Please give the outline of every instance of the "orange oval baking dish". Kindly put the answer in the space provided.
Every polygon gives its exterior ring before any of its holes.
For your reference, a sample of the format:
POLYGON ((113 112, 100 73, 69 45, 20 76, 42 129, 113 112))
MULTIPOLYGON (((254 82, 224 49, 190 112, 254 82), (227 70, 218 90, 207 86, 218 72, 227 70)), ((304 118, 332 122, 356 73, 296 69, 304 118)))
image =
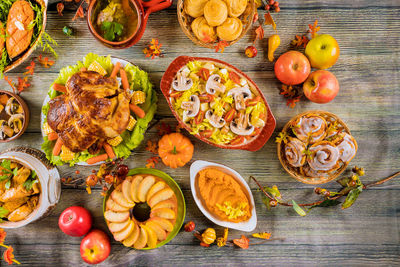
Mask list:
MULTIPOLYGON (((163 94, 164 95, 171 110, 181 126, 200 140, 211 145, 221 148, 228 149, 236 149, 254 151, 261 149, 271 136, 276 126, 276 121, 266 100, 265 97, 254 81, 253 81, 244 73, 235 67, 225 62, 211 58, 198 57, 180 56, 175 59, 169 66, 163 76, 161 82, 160 87, 163 94), (258 131, 252 134, 253 138, 247 138, 244 142, 237 144, 231 141, 228 143, 219 144, 205 137, 204 134, 195 133, 189 125, 183 121, 183 118, 178 113, 171 101, 171 92, 180 93, 179 90, 175 91, 173 85, 174 80, 179 78, 176 74, 180 75, 183 69, 190 62, 210 63, 211 64, 226 69, 230 77, 230 73, 236 74, 241 80, 245 80, 247 82, 248 88, 255 97, 265 105, 266 118, 262 126, 260 126, 258 131)), ((216 75, 211 75, 207 77, 209 79, 216 75)), ((239 134, 234 137, 244 137, 239 134)), ((210 109, 205 112, 208 113, 210 109)), ((183 90, 187 90, 185 87, 183 90)), ((231 125, 231 131, 232 129, 232 123, 231 125)))

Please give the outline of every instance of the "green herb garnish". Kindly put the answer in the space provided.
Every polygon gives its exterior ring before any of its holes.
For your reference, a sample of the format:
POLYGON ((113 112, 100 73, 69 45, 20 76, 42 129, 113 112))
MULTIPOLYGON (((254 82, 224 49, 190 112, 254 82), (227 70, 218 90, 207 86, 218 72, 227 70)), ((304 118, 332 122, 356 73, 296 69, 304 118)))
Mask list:
POLYGON ((11 178, 13 174, 14 176, 17 174, 18 168, 11 169, 11 161, 6 159, 5 159, 1 162, 0 167, 1 165, 1 171, 2 175, 0 175, 0 181, 3 181, 11 178))
POLYGON ((113 41, 116 39, 116 35, 119 36, 121 36, 123 31, 124 26, 121 24, 114 22, 104 21, 101 26, 101 29, 104 33, 104 38, 109 41, 113 41))
POLYGON ((9 211, 5 208, 4 207, 0 207, 0 222, 3 222, 3 218, 4 218, 8 215, 9 211))

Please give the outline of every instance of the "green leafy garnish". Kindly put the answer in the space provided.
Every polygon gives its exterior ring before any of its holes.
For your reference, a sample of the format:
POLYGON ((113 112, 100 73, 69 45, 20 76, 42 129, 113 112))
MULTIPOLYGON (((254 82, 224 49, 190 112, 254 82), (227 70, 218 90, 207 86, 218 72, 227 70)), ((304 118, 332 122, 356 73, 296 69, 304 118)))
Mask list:
POLYGON ((5 184, 5 189, 8 189, 6 190, 10 189, 11 184, 11 180, 8 180, 5 184))
POLYGON ((0 222, 3 222, 3 219, 1 218, 4 218, 8 215, 9 211, 5 208, 4 207, 0 207, 0 222))
POLYGON ((29 191, 30 191, 35 183, 38 183, 38 180, 37 179, 31 180, 33 179, 29 179, 25 181, 23 185, 26 190, 29 191))
POLYGON ((48 51, 52 53, 56 58, 58 58, 58 54, 57 54, 52 46, 52 45, 57 46, 58 46, 58 44, 48 33, 44 32, 43 32, 38 41, 40 47, 43 47, 43 51, 48 51))
POLYGON ((306 210, 305 212, 304 209, 303 209, 293 200, 292 199, 293 209, 301 216, 306 216, 307 212, 306 214, 306 210))
POLYGON ((0 181, 6 180, 10 178, 13 174, 15 176, 17 174, 18 168, 11 169, 11 161, 6 159, 4 159, 1 163, 1 171, 2 175, 0 177, 0 181))
POLYGON ((121 36, 123 31, 124 26, 123 25, 116 22, 114 22, 104 21, 101 26, 101 29, 104 33, 104 38, 109 41, 113 41, 116 39, 116 35, 119 36, 121 36))

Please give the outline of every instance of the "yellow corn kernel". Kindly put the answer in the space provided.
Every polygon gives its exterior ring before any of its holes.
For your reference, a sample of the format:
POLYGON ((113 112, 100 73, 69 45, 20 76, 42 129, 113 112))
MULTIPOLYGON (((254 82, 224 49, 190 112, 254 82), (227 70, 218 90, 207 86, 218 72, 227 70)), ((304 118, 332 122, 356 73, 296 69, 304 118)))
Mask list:
POLYGON ((60 158, 61 156, 62 161, 70 161, 74 159, 74 153, 67 148, 67 147, 63 145, 61 149, 60 158))
POLYGON ((50 127, 47 122, 45 122, 42 127, 43 127, 43 131, 45 135, 47 135, 53 132, 54 132, 50 127))
POLYGON ((144 103, 146 99, 146 94, 142 91, 134 91, 132 97, 132 103, 135 104, 135 105, 144 103))
POLYGON ((135 118, 132 116, 130 116, 130 118, 127 128, 127 130, 132 131, 137 122, 135 118))
POLYGON ((88 68, 88 71, 94 71, 104 76, 107 75, 107 71, 96 61, 93 61, 88 68))
POLYGON ((119 135, 114 138, 110 139, 107 140, 107 142, 112 146, 116 146, 122 142, 123 140, 121 136, 119 135))

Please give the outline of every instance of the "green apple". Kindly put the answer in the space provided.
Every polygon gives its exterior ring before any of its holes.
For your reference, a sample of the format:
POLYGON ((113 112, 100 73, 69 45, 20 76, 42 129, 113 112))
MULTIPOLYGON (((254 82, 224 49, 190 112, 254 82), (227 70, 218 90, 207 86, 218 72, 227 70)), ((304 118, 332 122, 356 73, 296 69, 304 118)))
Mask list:
POLYGON ((334 65, 339 57, 340 51, 338 43, 335 38, 330 35, 326 34, 318 35, 308 42, 307 47, 306 45, 305 53, 311 63, 311 67, 319 69, 326 69, 334 65))

